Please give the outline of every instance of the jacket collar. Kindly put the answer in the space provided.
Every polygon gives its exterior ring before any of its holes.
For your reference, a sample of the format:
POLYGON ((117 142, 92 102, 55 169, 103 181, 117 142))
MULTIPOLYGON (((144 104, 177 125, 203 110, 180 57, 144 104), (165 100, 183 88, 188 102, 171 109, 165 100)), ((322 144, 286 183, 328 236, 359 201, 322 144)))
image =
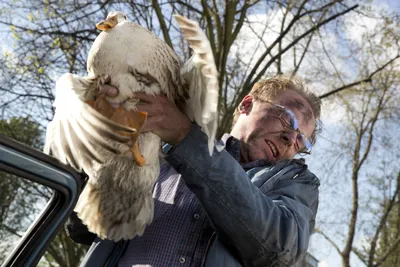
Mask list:
MULTIPOLYGON (((223 146, 225 146, 226 151, 237 161, 240 162, 240 140, 236 139, 236 138, 229 134, 224 134, 220 140, 223 146)), ((269 165, 267 163, 267 162, 262 159, 260 159, 255 161, 241 164, 241 165, 245 170, 257 167, 261 167, 269 165)))

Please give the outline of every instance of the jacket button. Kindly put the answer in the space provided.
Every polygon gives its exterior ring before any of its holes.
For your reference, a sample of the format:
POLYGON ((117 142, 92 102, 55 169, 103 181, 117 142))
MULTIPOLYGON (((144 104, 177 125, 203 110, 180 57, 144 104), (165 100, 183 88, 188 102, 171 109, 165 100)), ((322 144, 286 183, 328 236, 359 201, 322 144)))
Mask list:
POLYGON ((184 262, 185 264, 185 258, 184 257, 180 257, 179 260, 179 262, 183 264, 184 262))
POLYGON ((200 215, 196 213, 196 214, 193 215, 194 219, 199 219, 200 217, 200 215))

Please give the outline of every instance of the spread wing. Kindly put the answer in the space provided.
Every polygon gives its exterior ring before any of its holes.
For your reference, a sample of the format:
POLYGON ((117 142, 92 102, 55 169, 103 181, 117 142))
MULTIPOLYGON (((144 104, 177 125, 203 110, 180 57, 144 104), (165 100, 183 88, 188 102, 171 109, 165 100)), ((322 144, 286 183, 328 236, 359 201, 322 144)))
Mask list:
POLYGON ((85 78, 70 74, 66 74, 59 78, 56 84, 56 98, 54 104, 56 111, 53 119, 49 124, 47 128, 44 152, 55 157, 65 164, 68 164, 79 171, 84 170, 88 173, 92 166, 93 162, 101 163, 105 161, 106 153, 99 153, 99 148, 103 148, 110 152, 115 154, 119 153, 118 149, 110 144, 110 140, 126 144, 131 140, 115 132, 130 134, 135 133, 135 129, 123 126, 115 123, 99 113, 84 101, 84 95, 93 84, 91 79, 85 78))
POLYGON ((186 83, 189 84, 189 98, 186 109, 186 114, 200 126, 203 132, 205 132, 209 138, 208 143, 209 150, 211 155, 213 150, 218 123, 218 95, 219 91, 218 78, 218 72, 216 68, 212 50, 209 41, 204 33, 196 22, 179 15, 174 15, 182 31, 185 38, 194 52, 193 56, 185 63, 181 70, 181 74, 186 83))

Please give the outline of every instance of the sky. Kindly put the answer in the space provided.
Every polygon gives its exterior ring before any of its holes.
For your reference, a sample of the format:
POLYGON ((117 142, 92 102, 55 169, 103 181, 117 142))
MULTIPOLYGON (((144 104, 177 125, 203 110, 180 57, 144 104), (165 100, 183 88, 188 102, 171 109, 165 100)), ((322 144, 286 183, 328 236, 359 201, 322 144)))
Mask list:
MULTIPOLYGON (((335 249, 324 239, 318 235, 313 235, 311 238, 310 247, 309 251, 320 261, 319 267, 329 267, 342 266, 340 257, 335 249)), ((322 119, 325 125, 323 136, 329 137, 331 138, 335 136, 335 129, 340 123, 343 114, 340 110, 340 107, 329 105, 325 105, 324 107, 322 119)), ((357 42, 361 42, 361 34, 367 30, 371 30, 376 25, 376 21, 373 19, 366 19, 361 23, 367 27, 360 27, 361 21, 359 24, 355 23, 346 34, 352 39, 357 42)), ((400 11, 400 1, 373 1, 373 5, 377 7, 389 10, 396 10, 400 11)), ((325 209, 324 211, 329 213, 327 205, 323 205, 329 201, 341 206, 342 197, 339 193, 338 195, 329 196, 325 196, 321 198, 320 210, 325 209)), ((324 157, 322 153, 317 153, 308 160, 310 166, 317 165, 320 159, 324 157)), ((365 266, 358 258, 353 255, 351 257, 351 262, 352 266, 365 266)), ((317 151, 324 151, 324 146, 330 146, 331 144, 320 139, 319 147, 314 148, 317 151)), ((360 245, 366 242, 362 235, 356 235, 355 244, 360 245)), ((321 191, 321 195, 328 191, 322 179, 321 191)), ((335 177, 331 177, 331 181, 329 181, 328 186, 334 183, 335 177)), ((323 171, 323 172, 327 169, 317 169, 316 173, 323 171)), ((338 214, 332 214, 332 216, 341 216, 338 214)), ((341 183, 341 179, 338 179, 337 183, 341 183)), ((326 173, 322 173, 321 176, 325 176, 326 173)), ((345 199, 344 201, 349 201, 349 199, 345 199)), ((336 225, 332 225, 333 229, 336 225)), ((342 250, 343 246, 340 247, 342 250)))

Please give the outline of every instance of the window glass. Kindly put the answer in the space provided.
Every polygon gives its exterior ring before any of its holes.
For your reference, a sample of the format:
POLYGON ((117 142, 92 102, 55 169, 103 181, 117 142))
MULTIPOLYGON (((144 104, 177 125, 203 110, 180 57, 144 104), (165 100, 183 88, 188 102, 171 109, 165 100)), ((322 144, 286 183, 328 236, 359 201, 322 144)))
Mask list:
POLYGON ((49 188, 20 177, 5 172, 0 170, 0 255, 0 263, 4 262, 8 255, 15 247, 19 242, 22 237, 32 224, 38 217, 44 209, 52 194, 52 190, 49 188))

